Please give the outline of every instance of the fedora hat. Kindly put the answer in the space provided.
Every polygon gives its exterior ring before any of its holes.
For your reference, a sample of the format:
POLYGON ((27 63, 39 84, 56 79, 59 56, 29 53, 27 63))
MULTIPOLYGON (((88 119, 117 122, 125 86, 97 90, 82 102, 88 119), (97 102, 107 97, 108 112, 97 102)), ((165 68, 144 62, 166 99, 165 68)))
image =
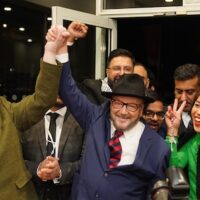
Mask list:
POLYGON ((144 100, 146 102, 151 102, 154 100, 147 95, 143 80, 138 74, 125 74, 113 85, 112 92, 102 92, 102 96, 103 95, 108 98, 110 98, 113 96, 128 96, 140 98, 144 100))

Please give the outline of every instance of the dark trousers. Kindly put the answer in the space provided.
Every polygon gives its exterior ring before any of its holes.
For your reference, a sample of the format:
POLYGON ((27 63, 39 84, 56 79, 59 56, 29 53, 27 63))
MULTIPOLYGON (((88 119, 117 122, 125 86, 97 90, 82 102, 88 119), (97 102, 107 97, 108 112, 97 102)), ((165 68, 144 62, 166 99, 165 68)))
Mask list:
POLYGON ((46 181, 48 182, 44 182, 40 183, 40 184, 39 188, 38 185, 35 184, 36 187, 36 191, 38 195, 39 199, 40 200, 69 200, 71 191, 71 184, 66 184, 62 185, 58 184, 54 184, 53 181, 46 181))

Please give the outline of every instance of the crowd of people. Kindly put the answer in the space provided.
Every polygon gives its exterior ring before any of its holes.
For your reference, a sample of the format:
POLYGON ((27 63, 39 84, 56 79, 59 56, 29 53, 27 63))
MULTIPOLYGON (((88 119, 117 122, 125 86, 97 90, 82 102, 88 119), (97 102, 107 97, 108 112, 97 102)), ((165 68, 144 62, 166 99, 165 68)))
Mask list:
POLYGON ((106 77, 101 80, 85 79, 78 87, 71 73, 68 51, 68 45, 87 35, 88 27, 80 22, 72 22, 67 29, 60 25, 55 25, 50 28, 46 36, 46 43, 34 94, 26 97, 20 103, 10 103, 4 97, 0 97, 1 108, 0 112, 1 142, 0 154, 2 159, 1 166, 0 192, 2 200, 90 200, 94 199, 111 200, 146 200, 150 199, 157 200, 172 199, 170 184, 166 176, 166 170, 171 166, 183 168, 189 181, 190 188, 188 198, 192 200, 200 199, 200 134, 200 84, 200 66, 196 64, 185 64, 176 68, 174 72, 174 93, 175 99, 171 105, 166 105, 164 100, 159 95, 154 84, 150 70, 144 64, 137 62, 130 51, 120 48, 111 51, 107 61, 106 72, 106 77))

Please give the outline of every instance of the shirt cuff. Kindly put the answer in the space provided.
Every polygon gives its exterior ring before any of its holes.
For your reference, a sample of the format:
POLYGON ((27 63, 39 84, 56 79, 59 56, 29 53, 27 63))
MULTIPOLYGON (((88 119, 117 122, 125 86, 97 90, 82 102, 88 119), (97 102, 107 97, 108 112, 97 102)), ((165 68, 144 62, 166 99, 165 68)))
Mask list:
POLYGON ((60 62, 60 63, 64 63, 69 61, 69 54, 67 53, 64 54, 56 55, 56 60, 60 62))
POLYGON ((62 178, 62 173, 61 168, 59 174, 60 174, 58 178, 54 178, 53 181, 55 184, 60 182, 61 176, 62 178))
POLYGON ((68 40, 67 45, 67 46, 71 46, 75 43, 73 42, 69 42, 68 40))

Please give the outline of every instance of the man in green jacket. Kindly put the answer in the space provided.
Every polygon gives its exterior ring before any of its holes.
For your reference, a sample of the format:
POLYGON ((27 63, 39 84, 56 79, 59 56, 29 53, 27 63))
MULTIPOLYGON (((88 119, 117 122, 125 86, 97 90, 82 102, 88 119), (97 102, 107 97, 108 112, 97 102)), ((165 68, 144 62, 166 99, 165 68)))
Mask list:
POLYGON ((24 164, 20 142, 20 132, 27 129, 42 118, 47 110, 54 105, 58 92, 60 73, 61 75, 61 67, 56 61, 56 53, 63 41, 63 35, 58 35, 55 41, 46 43, 45 48, 43 59, 41 59, 40 67, 40 71, 38 76, 35 88, 35 94, 28 96, 18 103, 11 103, 7 101, 4 97, 0 97, 0 200, 36 200, 37 198, 36 194, 31 181, 31 176, 24 164))

